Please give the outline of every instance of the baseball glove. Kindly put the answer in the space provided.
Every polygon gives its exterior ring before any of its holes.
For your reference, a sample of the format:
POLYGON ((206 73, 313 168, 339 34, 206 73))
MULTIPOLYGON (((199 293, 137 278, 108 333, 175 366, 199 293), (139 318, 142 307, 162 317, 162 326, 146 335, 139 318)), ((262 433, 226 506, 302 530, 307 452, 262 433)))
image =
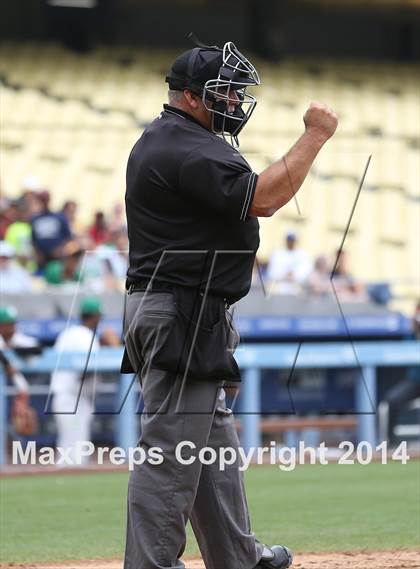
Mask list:
POLYGON ((11 415, 12 425, 16 433, 22 436, 29 436, 34 434, 38 429, 38 418, 35 409, 29 405, 29 397, 27 393, 18 393, 15 397, 13 402, 11 415))

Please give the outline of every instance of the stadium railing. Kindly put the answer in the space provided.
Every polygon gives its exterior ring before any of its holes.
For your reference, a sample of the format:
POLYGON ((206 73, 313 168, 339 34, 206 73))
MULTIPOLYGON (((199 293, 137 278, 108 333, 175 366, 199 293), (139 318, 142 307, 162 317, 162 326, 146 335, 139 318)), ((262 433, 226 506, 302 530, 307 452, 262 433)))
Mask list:
MULTIPOLYGON (((376 367, 411 366, 420 366, 420 341, 383 341, 381 342, 282 344, 248 344, 241 347, 235 356, 242 371, 243 380, 241 388, 241 412, 238 416, 241 422, 241 443, 245 450, 261 446, 262 441, 261 418, 261 369, 304 369, 355 368, 360 372, 355 387, 355 416, 357 420, 357 441, 366 441, 374 447, 378 444, 376 419, 377 399, 376 367)), ((12 352, 7 354, 11 361, 24 373, 50 373, 56 369, 64 369, 102 373, 110 372, 118 374, 122 356, 122 348, 102 348, 94 361, 86 362, 86 354, 76 353, 59 353, 51 349, 45 350, 42 355, 26 362, 18 360, 12 352)), ((136 411, 138 404, 138 391, 133 388, 135 377, 130 375, 121 375, 118 392, 116 432, 115 442, 124 449, 135 445, 138 438, 136 422, 136 411)), ((7 459, 7 423, 6 386, 4 374, 0 371, 0 466, 5 464, 7 459)))

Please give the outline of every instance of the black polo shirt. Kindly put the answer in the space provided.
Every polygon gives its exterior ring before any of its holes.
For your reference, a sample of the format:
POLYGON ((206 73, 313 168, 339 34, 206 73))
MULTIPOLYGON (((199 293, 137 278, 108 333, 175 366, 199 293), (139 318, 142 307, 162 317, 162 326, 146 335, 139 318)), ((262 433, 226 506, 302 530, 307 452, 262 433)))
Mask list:
POLYGON ((128 224, 129 250, 128 284, 143 277, 185 286, 205 288, 209 281, 209 291, 234 302, 246 295, 250 287, 254 258, 259 245, 259 226, 257 218, 248 216, 258 178, 243 157, 228 143, 203 127, 188 114, 164 104, 164 112, 147 127, 130 154, 127 169, 126 211, 128 224))

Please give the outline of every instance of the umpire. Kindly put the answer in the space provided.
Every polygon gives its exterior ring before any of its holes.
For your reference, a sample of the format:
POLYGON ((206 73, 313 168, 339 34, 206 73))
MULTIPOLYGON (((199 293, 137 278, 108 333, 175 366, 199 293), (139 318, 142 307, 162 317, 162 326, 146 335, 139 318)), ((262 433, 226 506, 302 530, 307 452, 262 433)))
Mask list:
POLYGON ((287 568, 292 564, 292 554, 286 546, 267 547, 257 540, 251 529, 242 475, 238 462, 221 471, 217 464, 204 464, 196 459, 200 448, 238 447, 238 441, 232 411, 225 406, 225 387, 241 380, 233 354, 239 340, 228 307, 245 296, 250 288, 252 269, 259 242, 258 216, 269 217, 290 200, 304 180, 318 152, 336 130, 337 118, 332 110, 320 103, 312 103, 304 117, 305 131, 288 153, 257 176, 237 150, 238 136, 253 112, 257 100, 247 92, 248 87, 261 84, 255 67, 229 42, 222 48, 199 45, 176 58, 166 79, 169 86, 169 103, 158 117, 148 126, 130 154, 127 170, 126 208, 129 239, 128 293, 125 320, 125 352, 121 371, 139 374, 144 405, 140 444, 146 452, 152 447, 161 448, 164 459, 161 464, 142 463, 132 472, 129 481, 126 547, 124 569, 185 568, 181 560, 185 547, 185 525, 190 520, 207 569, 287 568), (187 441, 181 458, 174 452, 181 441, 187 441))

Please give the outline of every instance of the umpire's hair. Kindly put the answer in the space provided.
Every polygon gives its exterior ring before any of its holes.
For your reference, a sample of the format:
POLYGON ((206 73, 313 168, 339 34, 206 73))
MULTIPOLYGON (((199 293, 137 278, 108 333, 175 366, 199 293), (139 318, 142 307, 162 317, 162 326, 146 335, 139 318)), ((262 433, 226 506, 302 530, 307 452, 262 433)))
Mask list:
POLYGON ((183 91, 173 90, 169 90, 168 93, 168 97, 169 103, 175 102, 179 102, 183 97, 183 91))

